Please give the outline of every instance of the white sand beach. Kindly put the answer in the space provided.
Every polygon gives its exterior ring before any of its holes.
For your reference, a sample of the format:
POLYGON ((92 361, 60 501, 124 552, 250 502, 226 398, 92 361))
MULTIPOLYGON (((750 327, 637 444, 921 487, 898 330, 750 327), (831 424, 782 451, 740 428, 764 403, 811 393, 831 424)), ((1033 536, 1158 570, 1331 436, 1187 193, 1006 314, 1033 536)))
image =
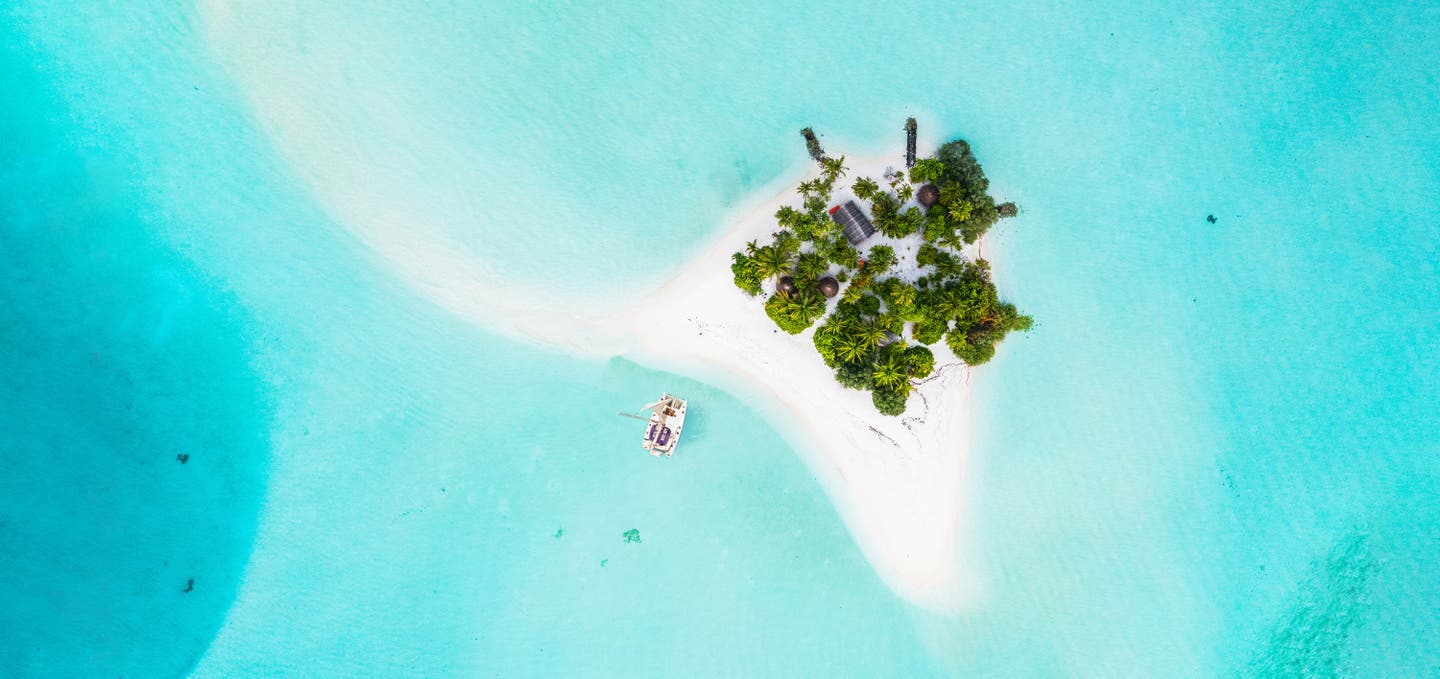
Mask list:
MULTIPOLYGON (((288 65, 240 52, 233 56, 245 65, 234 70, 264 125, 291 167, 338 223, 375 256, 378 264, 434 303, 489 330, 599 360, 621 355, 643 365, 689 375, 722 387, 754 405, 791 441, 826 489, 862 549, 886 583, 912 603, 935 609, 955 609, 973 589, 962 578, 974 577, 973 569, 957 567, 965 515, 964 482, 969 454, 968 385, 970 372, 941 345, 936 347, 937 371, 917 388, 901 418, 876 413, 868 393, 846 390, 836 383, 811 343, 811 330, 794 337, 779 331, 763 312, 763 298, 750 298, 731 284, 730 255, 751 239, 765 239, 777 228, 772 214, 782 204, 798 205, 793 177, 762 192, 773 197, 743 206, 716 237, 656 290, 619 309, 534 295, 506 281, 440 232, 416 221, 417 206, 391 199, 414 179, 402 169, 365 162, 369 155, 337 126, 318 123, 285 74, 288 65)), ((847 185, 861 175, 879 179, 887 167, 903 168, 903 151, 897 143, 892 157, 847 158, 847 185)), ((211 7, 216 36, 244 34, 225 30, 226 14, 211 7)), ((901 269, 914 266, 912 249, 899 248, 901 269)), ((934 141, 922 138, 922 152, 936 148, 934 141)), ((406 141, 420 133, 406 128, 406 141)), ((442 153, 446 144, 427 145, 442 153)), ((687 454, 683 439, 676 454, 687 454)), ((877 235, 866 247, 885 240, 877 235)))
MULTIPOLYGON (((781 204, 799 205, 793 186, 741 216, 707 248, 663 286, 621 314, 602 323, 606 337, 623 338, 622 354, 644 365, 693 376, 718 385, 751 402, 791 441, 824 485, 863 550, 887 583, 911 602, 933 608, 954 609, 972 592, 958 563, 965 510, 961 489, 969 455, 969 369, 952 356, 942 343, 935 346, 938 370, 920 384, 902 417, 877 414, 868 393, 841 388, 814 349, 811 330, 792 336, 778 330, 763 311, 764 297, 751 298, 734 287, 729 269, 730 255, 751 239, 764 239, 777 228, 772 214, 781 204)), ((903 168, 903 162, 884 158, 847 159, 848 177, 880 177, 887 166, 903 168)), ((914 267, 912 256, 901 263, 901 269, 914 267)))
MULTIPOLYGON (((902 417, 877 414, 868 393, 841 388, 814 349, 811 330, 792 336, 778 330, 763 311, 764 297, 749 297, 732 285, 729 256, 752 239, 766 239, 777 227, 773 215, 778 206, 799 203, 792 184, 768 200, 743 210, 722 233, 659 288, 614 314, 564 316, 532 311, 546 306, 523 302, 480 276, 472 264, 437 242, 365 239, 406 279, 438 303, 491 329, 594 358, 621 355, 643 365, 691 376, 722 387, 755 406, 791 441, 826 489, 862 549, 885 582, 912 603, 933 609, 954 610, 973 592, 973 572, 959 567, 966 499, 961 489, 969 457, 969 370, 940 343, 936 345, 937 371, 918 386, 902 417)), ((888 167, 903 167, 903 158, 847 158, 848 177, 880 177, 888 167)), ((900 271, 914 267, 913 251, 901 253, 900 271)), ((885 241, 879 234, 864 246, 885 241)), ((686 454, 683 439, 676 455, 686 454)))
MULTIPOLYGON (((902 417, 877 414, 868 393, 842 389, 814 349, 810 330, 793 337, 778 330, 763 311, 763 297, 749 297, 731 283, 730 255, 751 239, 765 239, 778 228, 772 215, 780 205, 799 203, 792 183, 761 204, 743 209, 727 228, 660 287, 617 312, 560 313, 555 303, 527 298, 435 234, 405 227, 407 220, 391 213, 360 183, 333 180, 322 168, 346 163, 319 145, 300 145, 307 152, 291 158, 306 175, 324 205, 398 277, 437 304, 492 331, 599 360, 620 355, 646 366, 692 376, 716 385, 753 404, 792 443, 821 482, 864 553, 887 584, 909 602, 934 610, 955 610, 975 591, 973 569, 959 567, 966 509, 962 486, 969 457, 969 370, 940 343, 935 348, 937 371, 919 385, 902 417)), ((903 167, 903 157, 847 159, 848 177, 880 177, 887 167, 903 167)), ((913 251, 901 251, 900 271, 914 266, 913 251)), ((865 247, 885 240, 877 234, 865 247)), ((686 454, 683 439, 676 455, 686 454)))

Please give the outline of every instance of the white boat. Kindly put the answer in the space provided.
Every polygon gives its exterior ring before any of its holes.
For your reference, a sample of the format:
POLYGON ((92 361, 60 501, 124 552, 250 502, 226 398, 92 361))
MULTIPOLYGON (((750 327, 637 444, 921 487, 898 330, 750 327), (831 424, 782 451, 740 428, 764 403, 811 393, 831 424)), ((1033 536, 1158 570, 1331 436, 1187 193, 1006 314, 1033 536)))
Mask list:
POLYGON ((666 393, 656 402, 644 407, 652 411, 647 427, 642 446, 654 456, 671 456, 681 435, 686 413, 687 401, 666 393))

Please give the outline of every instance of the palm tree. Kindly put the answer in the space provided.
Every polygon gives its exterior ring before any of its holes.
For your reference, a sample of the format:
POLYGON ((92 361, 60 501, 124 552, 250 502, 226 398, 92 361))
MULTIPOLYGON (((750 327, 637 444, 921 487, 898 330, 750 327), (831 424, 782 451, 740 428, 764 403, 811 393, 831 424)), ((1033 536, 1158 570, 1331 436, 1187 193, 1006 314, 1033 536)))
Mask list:
POLYGON ((892 356, 875 364, 873 371, 873 378, 876 386, 908 395, 910 388, 907 369, 899 360, 892 356))
POLYGON ((946 278, 954 278, 959 277, 965 272, 965 261, 960 257, 947 254, 947 256, 938 258, 934 265, 936 273, 946 278))
POLYGON ((907 308, 914 305, 918 291, 913 287, 897 280, 889 286, 889 299, 890 303, 899 308, 907 308))
POLYGON ((907 202, 913 198, 915 189, 910 184, 906 184, 897 188, 897 193, 900 200, 903 203, 907 202))
POLYGON ((834 344, 837 357, 846 362, 857 363, 869 356, 870 350, 858 336, 849 332, 842 332, 837 337, 834 344))
POLYGON ((963 287, 957 286, 946 288, 943 295, 954 310, 955 318, 962 318, 975 311, 979 301, 963 287))
POLYGON ((771 245, 760 248, 753 258, 758 273, 766 279, 780 275, 788 271, 792 261, 792 255, 776 245, 771 245))
POLYGON ((966 243, 963 231, 957 230, 942 234, 938 240, 939 244, 956 251, 963 249, 966 243))
POLYGON ((925 214, 922 232, 921 233, 924 240, 929 243, 936 243, 942 234, 946 233, 952 230, 946 219, 944 214, 940 211, 933 208, 925 214))
POLYGON ((870 200, 879 189, 878 184, 873 180, 867 177, 862 177, 857 179, 852 188, 856 196, 864 200, 870 200))
POLYGON ((928 300, 928 306, 933 316, 937 319, 954 319, 966 305, 967 301, 965 297, 959 293, 959 289, 953 285, 933 291, 928 300))
POLYGON ((826 239, 838 234, 841 231, 839 225, 827 214, 823 214, 818 218, 811 218, 812 223, 811 230, 815 240, 826 239))
POLYGON ((804 280, 812 281, 824 275, 829 269, 829 262, 820 254, 813 252, 800 254, 796 266, 796 276, 804 280))
POLYGON ((801 246, 801 242, 795 234, 788 230, 783 229, 771 235, 775 238, 773 246, 786 254, 787 257, 793 258, 798 252, 801 246))
POLYGON ((821 160, 822 172, 827 178, 829 182, 833 182, 837 178, 845 176, 844 155, 837 158, 828 157, 821 160))
POLYGON ((944 166, 942 162, 933 158, 919 159, 914 166, 910 169, 910 181, 918 183, 931 183, 937 181, 942 175, 944 170, 944 166))
POLYGON ((783 229, 794 229, 800 218, 806 215, 790 206, 782 206, 775 214, 776 221, 783 229))
POLYGON ((958 222, 964 222, 970 215, 973 210, 973 205, 970 201, 962 199, 957 199, 947 204, 947 212, 951 220, 958 222))
POLYGON ((825 312, 825 303, 821 297, 812 292, 801 292, 789 298, 787 308, 787 313, 794 321, 807 323, 811 322, 825 312))
POLYGON ((944 337, 947 347, 956 355, 962 357, 966 355, 973 350, 968 334, 957 328, 946 332, 944 337))
POLYGON ((804 210, 810 217, 818 219, 823 218, 828 220, 829 216, 827 212, 828 196, 828 192, 824 196, 813 196, 807 197, 804 201, 804 210))
POLYGON ((903 324, 893 312, 887 311, 880 314, 875 318, 874 323, 877 327, 884 329, 887 332, 895 332, 896 328, 903 329, 903 324))
POLYGON ((867 346, 872 349, 879 346, 887 337, 887 330, 877 324, 872 323, 859 326, 856 330, 856 336, 867 346))

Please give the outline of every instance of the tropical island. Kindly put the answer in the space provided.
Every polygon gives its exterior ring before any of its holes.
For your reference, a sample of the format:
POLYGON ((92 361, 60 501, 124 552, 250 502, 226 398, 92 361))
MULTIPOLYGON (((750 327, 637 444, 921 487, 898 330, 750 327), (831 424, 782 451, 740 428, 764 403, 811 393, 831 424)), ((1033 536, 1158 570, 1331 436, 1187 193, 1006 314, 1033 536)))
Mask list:
MULTIPOLYGON (((882 415, 902 415, 915 381, 930 376, 937 362, 930 346, 941 342, 956 358, 973 367, 993 358, 996 346, 1011 331, 1029 331, 1034 321, 1000 298, 985 259, 964 252, 1002 218, 1018 214, 1014 203, 997 204, 988 191, 989 183, 966 141, 954 140, 940 146, 935 156, 916 160, 912 151, 907 155, 908 171, 889 171, 880 178, 857 177, 837 204, 834 196, 837 183, 846 177, 845 157, 826 157, 809 128, 804 131, 812 156, 822 169, 819 177, 798 184, 801 207, 782 206, 773 214, 779 228, 764 245, 753 239, 731 257, 734 286, 752 296, 766 295, 765 312, 778 328, 794 335, 814 327, 812 344, 843 387, 871 392, 873 404, 882 415)), ((906 124, 913 137, 914 119, 906 124)))
MULTIPOLYGON (((1015 208, 996 204, 966 145, 919 139, 914 146, 930 152, 848 157, 825 163, 802 161, 732 210, 715 236, 662 282, 619 307, 601 298, 586 303, 520 292, 493 271, 455 253, 453 246, 365 209, 365 195, 348 181, 326 186, 350 231, 411 287, 458 316, 513 337, 603 361, 619 356, 645 367, 693 378, 725 390, 762 415, 792 446, 826 490, 860 546, 883 579, 908 600, 931 609, 958 610, 979 590, 983 570, 970 561, 971 395, 976 373, 965 365, 983 363, 1005 332, 1028 325, 1012 307, 1001 307, 981 256, 982 233, 1015 208), (796 324, 787 313, 773 314, 798 334, 783 332, 763 310, 783 284, 791 298, 818 291, 820 300, 796 324), (904 407, 903 418, 877 413, 875 392, 836 387, 841 366, 861 385, 876 382, 891 413, 904 407), (877 364, 903 362, 906 385, 875 376, 877 364), (872 335, 857 349, 844 340, 862 326, 872 335), (761 264, 732 267, 735 253, 761 264), (891 278, 915 290, 913 302, 891 278), (845 229, 865 236, 859 244, 851 243, 845 229), (933 352, 933 368, 926 366, 922 349, 933 352), (736 290, 738 279, 754 296, 736 290), (910 170, 897 180, 895 166, 910 170), (886 330, 879 340, 871 326, 886 330)), ((817 139, 810 158, 825 159, 817 139)), ((666 388, 677 378, 663 376, 666 388)))

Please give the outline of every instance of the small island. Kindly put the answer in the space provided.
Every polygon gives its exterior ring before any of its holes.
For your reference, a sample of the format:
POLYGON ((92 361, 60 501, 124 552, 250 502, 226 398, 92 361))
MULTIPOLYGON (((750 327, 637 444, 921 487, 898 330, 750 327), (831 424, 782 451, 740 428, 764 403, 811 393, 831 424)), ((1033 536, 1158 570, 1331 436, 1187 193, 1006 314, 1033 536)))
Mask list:
POLYGON ((817 135, 806 147, 820 161, 795 185, 738 206, 710 243, 653 289, 638 295, 621 309, 597 299, 586 304, 526 293, 465 258, 447 256, 447 245, 407 233, 402 240, 384 237, 388 224, 358 214, 356 232, 413 288, 461 317, 510 336, 601 360, 619 356, 651 369, 692 377, 726 390, 763 415, 815 474, 881 578, 909 601, 934 610, 957 610, 977 588, 977 572, 956 565, 969 550, 967 481, 971 474, 970 366, 985 362, 1008 331, 1027 328, 1031 321, 999 298, 980 252, 984 232, 1017 208, 996 203, 967 143, 915 143, 915 152, 828 159, 817 135), (837 378, 862 390, 837 388, 837 378))
MULTIPOLYGON (((937 361, 930 347, 938 342, 970 367, 986 363, 1009 332, 1030 330, 1034 321, 1000 298, 985 259, 964 252, 1002 218, 1018 214, 1014 203, 996 204, 983 171, 965 140, 946 142, 933 157, 915 160, 907 171, 891 171, 879 178, 857 177, 837 200, 835 187, 846 175, 845 157, 826 157, 811 132, 805 135, 811 154, 821 166, 821 176, 798 185, 801 207, 782 206, 774 214, 778 228, 765 245, 753 240, 731 258, 734 285, 751 296, 766 296, 764 312, 783 331, 797 335, 815 326, 812 338, 816 350, 843 387, 870 391, 876 410, 891 417, 903 413, 915 381, 931 375, 937 361)), ((913 118, 905 128, 913 135, 913 118)))

